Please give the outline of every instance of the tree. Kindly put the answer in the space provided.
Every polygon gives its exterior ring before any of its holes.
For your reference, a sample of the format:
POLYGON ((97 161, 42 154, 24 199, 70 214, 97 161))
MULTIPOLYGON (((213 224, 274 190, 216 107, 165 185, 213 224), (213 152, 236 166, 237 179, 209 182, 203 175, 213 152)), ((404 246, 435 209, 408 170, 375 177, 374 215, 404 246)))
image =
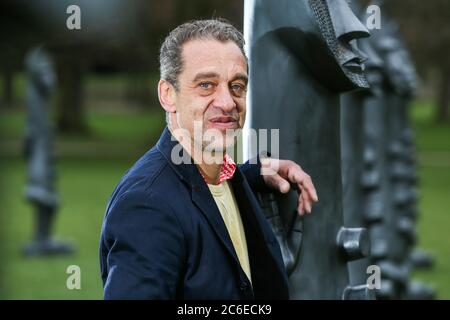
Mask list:
POLYGON ((415 0, 404 0, 402 1, 384 1, 384 7, 390 15, 398 21, 401 30, 405 36, 406 43, 411 50, 413 57, 417 64, 419 72, 423 75, 430 70, 434 71, 437 75, 438 84, 435 89, 435 94, 437 107, 436 116, 436 120, 440 122, 450 122, 450 11, 450 0, 435 0, 431 1, 415 0))
POLYGON ((86 123, 83 102, 83 66, 82 55, 81 57, 77 55, 77 50, 71 50, 71 53, 58 51, 55 56, 58 84, 58 88, 56 93, 57 131, 64 133, 86 133, 88 130, 86 123))

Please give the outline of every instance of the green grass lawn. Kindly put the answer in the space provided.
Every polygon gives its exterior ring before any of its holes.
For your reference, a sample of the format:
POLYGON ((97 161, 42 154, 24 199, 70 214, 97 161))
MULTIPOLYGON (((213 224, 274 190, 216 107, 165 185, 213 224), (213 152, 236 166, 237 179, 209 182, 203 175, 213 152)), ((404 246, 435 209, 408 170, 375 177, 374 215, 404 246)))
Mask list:
POLYGON ((126 168, 130 166, 131 160, 108 160, 64 160, 59 163, 58 167, 61 177, 59 181, 59 191, 62 196, 62 205, 56 222, 55 235, 74 241, 77 247, 77 253, 71 256, 46 259, 40 258, 26 258, 21 255, 22 245, 29 239, 32 232, 32 208, 24 202, 20 192, 23 188, 24 174, 24 163, 20 161, 6 161, 8 169, 5 177, 11 190, 16 191, 8 193, 6 204, 3 230, 6 234, 7 243, 2 254, 7 260, 3 271, 5 278, 4 298, 15 299, 102 299, 102 289, 99 274, 98 250, 99 232, 106 202, 115 185, 126 168), (67 276, 66 270, 69 265, 78 265, 81 269, 81 290, 67 290, 66 285, 67 276))
POLYGON ((417 144, 419 155, 420 197, 420 217, 418 225, 419 245, 435 256, 437 265, 430 271, 415 271, 414 277, 431 284, 438 290, 438 299, 450 299, 450 233, 449 229, 450 223, 450 124, 433 124, 433 106, 428 103, 416 103, 413 109, 412 118, 417 137, 417 144))
MULTIPOLYGON (((162 111, 148 111, 142 112, 106 113, 90 112, 88 119, 93 135, 85 137, 62 137, 57 140, 59 186, 62 202, 54 233, 61 238, 74 240, 78 248, 76 255, 49 259, 25 258, 20 254, 22 247, 32 234, 32 209, 22 198, 25 179, 25 164, 20 155, 20 140, 23 124, 23 115, 19 112, 10 112, 0 115, 0 126, 3 130, 2 138, 7 152, 0 157, 1 179, 1 215, 0 228, 3 281, 0 285, 0 297, 10 299, 102 299, 102 289, 99 271, 98 247, 101 224, 107 200, 114 187, 124 172, 138 156, 154 143, 164 123, 162 111), (81 290, 67 290, 66 285, 66 268, 70 265, 78 265, 81 269, 81 290)), ((434 254, 436 258, 436 267, 430 271, 416 272, 414 277, 435 285, 441 299, 450 299, 450 211, 450 126, 436 125, 431 122, 432 105, 417 102, 414 107, 412 116, 417 135, 420 165, 421 191, 421 215, 418 226, 421 247, 434 254)))
POLYGON ((148 112, 108 114, 98 113, 90 113, 88 119, 93 134, 86 137, 62 137, 56 140, 58 159, 57 171, 59 176, 58 185, 62 203, 57 219, 54 232, 58 238, 68 239, 76 243, 77 251, 74 256, 46 258, 25 258, 21 253, 22 247, 31 238, 33 227, 33 215, 31 206, 22 198, 25 179, 25 163, 18 154, 20 150, 19 142, 24 120, 20 112, 9 112, 0 116, 0 125, 3 130, 2 142, 13 141, 12 146, 0 159, 1 179, 1 237, 3 241, 0 245, 3 264, 1 269, 3 276, 0 288, 0 298, 13 299, 102 299, 102 288, 100 276, 98 246, 102 219, 108 198, 122 175, 142 153, 155 143, 164 124, 164 113, 156 110, 148 112), (81 269, 81 290, 68 290, 66 286, 67 277, 66 270, 69 265, 78 265, 81 269))

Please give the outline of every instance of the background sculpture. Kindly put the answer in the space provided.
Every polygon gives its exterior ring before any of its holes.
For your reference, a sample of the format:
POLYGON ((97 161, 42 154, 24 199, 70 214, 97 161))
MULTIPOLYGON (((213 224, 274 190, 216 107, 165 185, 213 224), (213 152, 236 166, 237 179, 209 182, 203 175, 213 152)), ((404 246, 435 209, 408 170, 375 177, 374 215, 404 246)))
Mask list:
POLYGON ((371 294, 364 283, 352 287, 348 286, 347 262, 366 256, 370 250, 366 231, 360 228, 343 228, 340 146, 340 93, 369 86, 363 73, 363 58, 355 42, 358 38, 370 36, 368 32, 353 13, 346 1, 305 0, 299 1, 246 1, 245 14, 245 32, 250 62, 249 110, 250 116, 249 125, 253 128, 279 129, 280 143, 279 153, 273 155, 295 160, 311 175, 317 189, 320 201, 313 209, 313 217, 300 218, 296 212, 297 200, 294 192, 279 196, 261 196, 261 202, 280 242, 291 285, 291 297, 295 299, 319 299, 368 298, 371 294))
POLYGON ((74 250, 70 244, 51 239, 51 231, 59 201, 55 186, 55 168, 52 141, 52 134, 47 118, 51 94, 56 84, 56 79, 53 64, 50 57, 41 46, 32 50, 26 57, 26 64, 28 75, 27 98, 27 113, 24 151, 28 166, 27 174, 28 174, 25 197, 33 206, 35 213, 35 230, 34 239, 24 249, 25 255, 42 255, 70 253, 74 250))
MULTIPOLYGON (((366 182, 361 180, 366 172, 370 181, 373 176, 372 172, 367 172, 364 160, 364 145, 365 141, 364 136, 364 102, 376 96, 380 96, 381 92, 382 78, 381 74, 382 70, 383 62, 373 48, 368 39, 362 39, 358 42, 362 51, 366 54, 367 58, 365 62, 365 71, 366 77, 370 85, 370 89, 344 94, 341 98, 342 109, 341 112, 341 142, 342 148, 341 152, 342 166, 343 199, 344 215, 344 222, 346 227, 361 227, 370 228, 375 221, 376 224, 379 220, 368 217, 366 210, 368 209, 365 204, 366 196, 366 191, 370 190, 371 181, 366 182)), ((357 285, 367 281, 368 273, 368 269, 371 264, 369 257, 349 262, 349 276, 351 285, 357 285)), ((371 241, 371 248, 374 249, 374 243, 371 241)))
MULTIPOLYGON (((407 109, 416 89, 417 81, 416 75, 407 51, 402 42, 396 26, 388 17, 383 15, 383 29, 373 31, 372 37, 368 40, 383 62, 381 81, 373 84, 378 94, 364 99, 363 103, 365 139, 364 158, 365 169, 362 178, 362 185, 365 191, 365 219, 370 231, 372 247, 371 261, 381 267, 382 279, 382 289, 377 291, 377 297, 385 299, 416 298, 430 298, 434 295, 430 288, 420 283, 410 281, 412 249, 416 242, 416 233, 414 224, 417 214, 417 194, 416 190, 417 174, 414 165, 413 135, 408 123, 408 114, 407 109)), ((413 256, 418 265, 429 265, 429 259, 420 252, 413 256)))

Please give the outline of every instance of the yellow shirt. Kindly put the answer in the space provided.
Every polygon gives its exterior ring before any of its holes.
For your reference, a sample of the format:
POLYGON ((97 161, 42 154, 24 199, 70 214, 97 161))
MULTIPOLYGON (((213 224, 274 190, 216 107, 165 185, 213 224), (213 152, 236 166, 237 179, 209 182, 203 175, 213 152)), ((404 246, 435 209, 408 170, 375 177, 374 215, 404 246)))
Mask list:
POLYGON ((238 206, 235 199, 232 189, 228 181, 225 181, 218 185, 207 184, 219 209, 227 229, 235 250, 241 266, 250 281, 251 279, 250 267, 245 233, 238 206))

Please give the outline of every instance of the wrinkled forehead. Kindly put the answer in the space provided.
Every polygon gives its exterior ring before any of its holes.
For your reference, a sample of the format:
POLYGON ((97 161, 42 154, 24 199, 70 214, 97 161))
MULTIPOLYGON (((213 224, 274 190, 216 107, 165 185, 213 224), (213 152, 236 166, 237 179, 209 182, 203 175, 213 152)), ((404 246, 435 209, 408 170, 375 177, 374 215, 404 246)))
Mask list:
POLYGON ((222 42, 214 39, 198 39, 194 40, 191 40, 183 44, 181 53, 182 61, 182 74, 189 75, 202 71, 213 70, 226 72, 247 73, 247 63, 245 57, 238 46, 238 45, 231 41, 222 42))

